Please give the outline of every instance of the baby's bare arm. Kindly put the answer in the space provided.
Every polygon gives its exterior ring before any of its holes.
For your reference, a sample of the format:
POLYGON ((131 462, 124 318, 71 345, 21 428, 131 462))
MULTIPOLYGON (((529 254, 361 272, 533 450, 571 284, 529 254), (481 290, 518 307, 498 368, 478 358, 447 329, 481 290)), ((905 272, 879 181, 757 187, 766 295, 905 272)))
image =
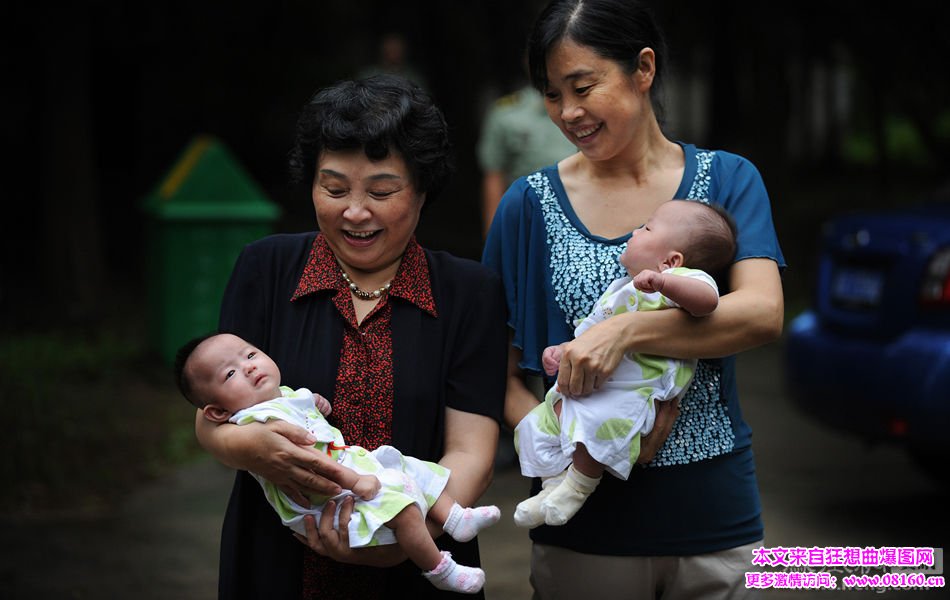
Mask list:
POLYGON ((661 273, 650 270, 644 270, 637 274, 632 281, 637 289, 647 292, 658 292, 677 303, 681 307, 694 316, 705 316, 713 312, 718 305, 719 296, 715 289, 701 280, 669 273, 661 273))

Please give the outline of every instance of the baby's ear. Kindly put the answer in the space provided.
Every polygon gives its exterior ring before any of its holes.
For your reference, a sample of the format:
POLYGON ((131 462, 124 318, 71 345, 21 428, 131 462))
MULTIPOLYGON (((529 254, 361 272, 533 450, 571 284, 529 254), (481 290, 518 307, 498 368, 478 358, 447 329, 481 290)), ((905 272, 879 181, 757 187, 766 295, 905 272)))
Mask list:
POLYGON ((683 266, 684 262, 684 257, 682 253, 677 251, 671 251, 661 264, 661 271, 672 268, 677 268, 683 266))
POLYGON ((227 423, 231 416, 231 413, 223 408, 216 405, 208 404, 202 410, 204 417, 210 421, 218 423, 227 423))

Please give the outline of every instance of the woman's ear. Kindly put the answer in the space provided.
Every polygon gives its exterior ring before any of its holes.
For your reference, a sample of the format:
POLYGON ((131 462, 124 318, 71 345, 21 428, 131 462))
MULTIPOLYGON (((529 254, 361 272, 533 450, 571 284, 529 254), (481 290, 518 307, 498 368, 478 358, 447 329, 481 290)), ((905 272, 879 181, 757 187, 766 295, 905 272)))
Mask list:
POLYGON ((225 423, 230 419, 231 413, 223 408, 215 405, 209 404, 204 407, 202 411, 206 419, 213 422, 220 423, 225 423))
POLYGON ((638 88, 642 92, 648 91, 651 87, 656 74, 656 60, 655 53, 652 48, 646 47, 640 51, 637 68, 635 72, 635 78, 638 88))

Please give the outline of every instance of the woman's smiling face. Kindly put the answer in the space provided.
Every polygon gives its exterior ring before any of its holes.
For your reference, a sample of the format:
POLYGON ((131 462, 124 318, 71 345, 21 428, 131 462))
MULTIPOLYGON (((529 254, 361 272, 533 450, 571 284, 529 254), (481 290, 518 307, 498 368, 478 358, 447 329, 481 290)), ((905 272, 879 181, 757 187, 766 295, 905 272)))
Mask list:
POLYGON ((372 162, 361 149, 342 151, 326 151, 319 157, 312 189, 312 197, 319 228, 337 259, 351 275, 355 272, 376 273, 391 268, 393 274, 416 228, 424 201, 424 195, 417 193, 404 159, 393 151, 384 159, 372 162))
MULTIPOLYGON (((640 69, 628 74, 616 61, 602 57, 587 47, 566 39, 552 48, 546 60, 548 85, 545 91, 545 104, 550 118, 561 129, 565 136, 591 160, 600 160, 614 157, 632 143, 643 129, 644 117, 653 113, 649 97, 649 89, 652 82, 652 71, 640 69)), ((652 61, 653 51, 646 48, 640 57, 652 61)), ((652 62, 645 65, 652 69, 652 62)))

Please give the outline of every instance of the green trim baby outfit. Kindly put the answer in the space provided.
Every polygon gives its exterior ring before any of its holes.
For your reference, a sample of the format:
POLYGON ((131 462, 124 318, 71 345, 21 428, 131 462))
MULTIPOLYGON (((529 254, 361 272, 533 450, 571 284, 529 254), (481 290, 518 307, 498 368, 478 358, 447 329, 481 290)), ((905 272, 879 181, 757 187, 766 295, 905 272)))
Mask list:
MULTIPOLYGON (((353 496, 355 500, 353 512, 348 526, 350 546, 354 548, 397 543, 393 531, 384 525, 410 504, 417 504, 424 517, 446 487, 450 473, 449 469, 437 464, 405 456, 392 446, 382 446, 372 451, 356 446, 347 446, 340 431, 330 425, 316 409, 311 392, 305 388, 295 390, 281 386, 282 397, 255 405, 234 414, 229 421, 239 425, 276 419, 287 421, 306 429, 317 438, 314 448, 328 455, 342 465, 362 474, 373 474, 381 480, 381 491, 371 500, 363 500, 347 489, 337 496, 311 496, 311 506, 301 506, 288 497, 274 485, 256 474, 251 473, 262 486, 266 498, 279 515, 283 523, 299 534, 305 535, 303 517, 309 513, 319 521, 326 502, 335 499, 338 510, 346 496, 353 496)), ((336 527, 338 514, 333 521, 336 527)))
MULTIPOLYGON (((576 444, 583 443, 592 457, 616 477, 626 480, 639 455, 640 436, 652 430, 655 418, 655 401, 671 400, 681 395, 691 382, 697 361, 628 352, 608 380, 599 390, 585 398, 568 399, 562 403, 560 420, 554 410, 555 405, 563 399, 555 384, 546 395, 545 401, 531 411, 515 428, 515 442, 523 475, 531 477, 550 477, 561 473, 571 464, 576 444)), ((634 311, 647 311, 679 307, 676 303, 659 293, 648 293, 636 289, 629 276, 614 280, 596 303, 590 315, 576 323, 575 338, 592 326, 614 315, 634 311)), ((702 280, 718 291, 715 281, 704 271, 679 267, 663 272, 702 280)))

